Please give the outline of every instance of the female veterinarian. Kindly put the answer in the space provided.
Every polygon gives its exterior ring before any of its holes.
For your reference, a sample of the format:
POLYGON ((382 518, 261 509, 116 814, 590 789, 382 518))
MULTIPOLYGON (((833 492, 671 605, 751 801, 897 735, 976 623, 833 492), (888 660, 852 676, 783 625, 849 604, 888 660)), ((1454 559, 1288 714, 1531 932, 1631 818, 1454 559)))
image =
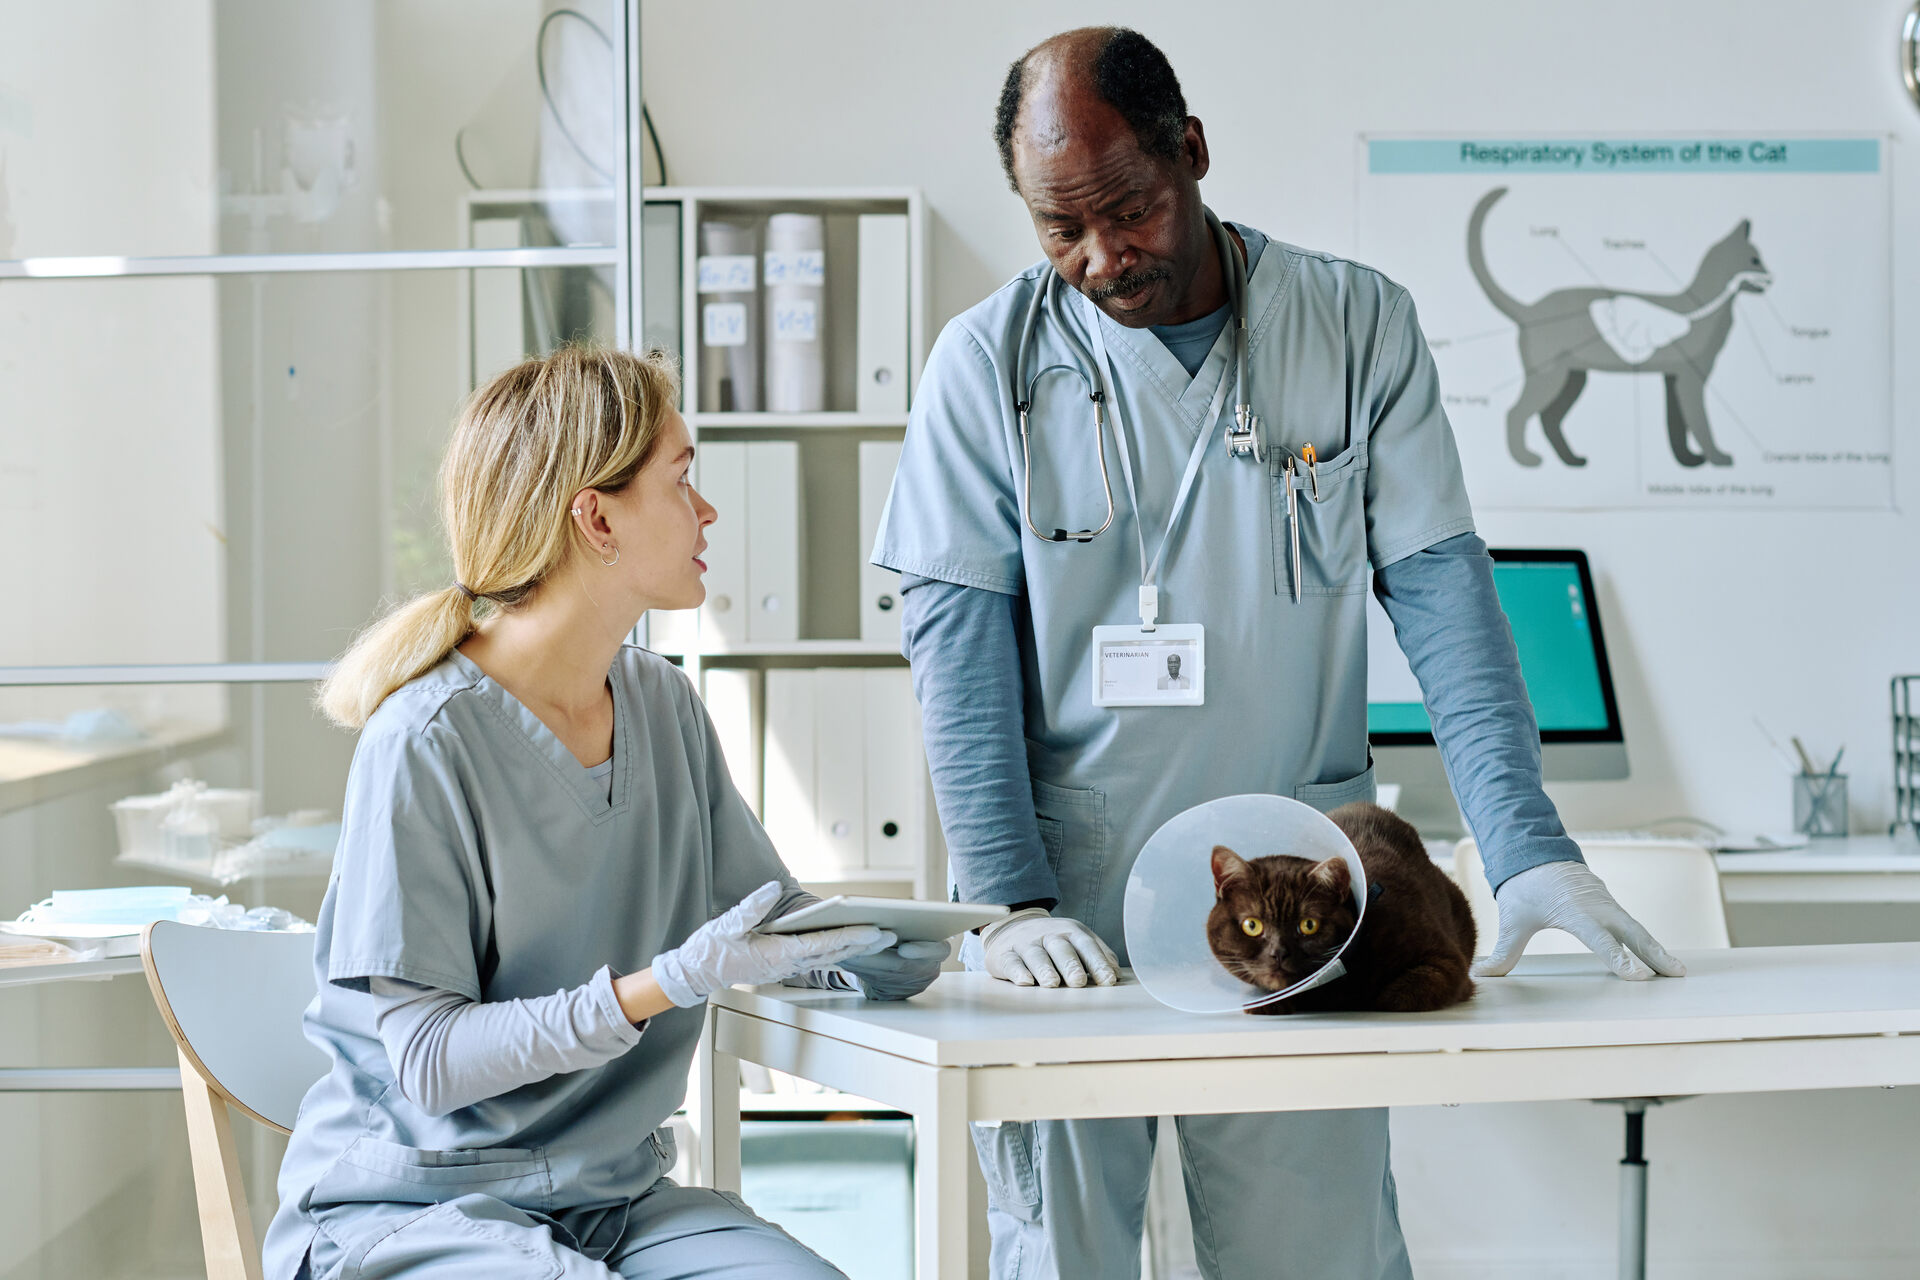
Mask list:
POLYGON ((731 1196, 666 1180, 675 1155, 663 1124, 681 1101, 707 995, 728 984, 799 978, 897 999, 925 989, 946 951, 864 926, 776 938, 751 929, 806 901, 729 778, 715 734, 690 684, 672 664, 623 642, 645 610, 692 608, 703 599, 705 529, 717 515, 688 482, 693 450, 664 360, 572 348, 509 370, 475 395, 455 428, 442 473, 443 510, 456 582, 400 606, 356 641, 320 692, 322 710, 361 735, 349 776, 336 869, 320 913, 316 951, 319 993, 306 1015, 307 1034, 332 1057, 332 1070, 306 1095, 279 1178, 281 1204, 264 1244, 268 1277, 831 1277, 840 1273, 731 1196))

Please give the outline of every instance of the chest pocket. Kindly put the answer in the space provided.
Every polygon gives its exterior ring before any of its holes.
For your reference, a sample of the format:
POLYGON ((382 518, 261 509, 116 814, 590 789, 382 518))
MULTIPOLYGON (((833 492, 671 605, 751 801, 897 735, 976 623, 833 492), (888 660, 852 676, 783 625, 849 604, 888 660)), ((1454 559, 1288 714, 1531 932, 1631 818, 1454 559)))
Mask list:
MULTIPOLYGON (((1296 466, 1294 485, 1298 517, 1302 597, 1339 596, 1364 592, 1368 567, 1365 510, 1366 451, 1364 442, 1356 442, 1335 459, 1318 463, 1318 494, 1304 467, 1296 466)), ((1271 514, 1275 593, 1291 597, 1293 553, 1287 507, 1286 452, 1274 447, 1268 457, 1271 485, 1271 514)))

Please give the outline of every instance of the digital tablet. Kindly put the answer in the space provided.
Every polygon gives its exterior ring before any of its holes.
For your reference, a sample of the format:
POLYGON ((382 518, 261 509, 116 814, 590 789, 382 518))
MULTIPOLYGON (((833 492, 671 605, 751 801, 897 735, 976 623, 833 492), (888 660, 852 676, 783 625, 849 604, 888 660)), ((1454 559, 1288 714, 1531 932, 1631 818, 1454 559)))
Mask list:
POLYGON ((874 925, 893 932, 900 941, 942 941, 1010 914, 1007 906, 843 895, 836 895, 798 909, 774 921, 760 925, 758 932, 778 934, 791 934, 850 925, 874 925))

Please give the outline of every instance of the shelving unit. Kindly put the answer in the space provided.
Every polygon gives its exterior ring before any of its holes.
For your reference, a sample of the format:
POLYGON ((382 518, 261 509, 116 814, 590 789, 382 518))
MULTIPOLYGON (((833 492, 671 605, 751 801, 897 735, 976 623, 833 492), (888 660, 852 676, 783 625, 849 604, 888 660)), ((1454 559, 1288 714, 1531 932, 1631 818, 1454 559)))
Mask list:
MULTIPOLYGON (((903 440, 907 411, 860 412, 857 378, 859 214, 905 215, 907 234, 905 317, 907 403, 918 386, 931 338, 927 298, 926 212, 922 194, 914 188, 684 188, 649 188, 644 197, 643 327, 650 341, 670 346, 681 360, 685 418, 698 446, 779 441, 797 444, 800 473, 799 560, 803 588, 797 639, 762 641, 722 635, 697 614, 649 616, 646 642, 679 662, 705 695, 711 671, 749 671, 764 706, 765 672, 801 668, 904 668, 897 639, 862 637, 860 568, 866 551, 859 513, 859 455, 862 442, 903 440), (826 364, 826 409, 812 412, 718 410, 702 398, 713 382, 701 361, 723 348, 703 348, 703 303, 717 296, 700 292, 701 226, 712 219, 753 226, 757 272, 765 265, 765 218, 790 211, 823 217, 825 298, 820 324, 826 364), (677 261, 663 261, 667 245, 677 246, 677 261)), ((858 892, 931 896, 941 893, 945 853, 927 786, 917 830, 925 834, 910 866, 839 867, 829 876, 774 831, 802 880, 822 892, 858 892)), ((766 774, 763 719, 745 737, 758 755, 735 775, 752 797, 766 774)), ((747 512, 722 506, 716 531, 743 530, 747 512)), ((726 743, 730 760, 741 750, 738 733, 726 743)), ((768 298, 764 287, 755 294, 754 312, 768 298)), ((768 345, 756 332, 763 367, 768 345)))
POLYGON ((765 412, 707 412, 691 411, 685 415, 690 427, 697 432, 714 430, 780 428, 784 430, 851 430, 866 429, 897 434, 904 432, 906 421, 905 415, 826 411, 813 413, 784 414, 765 412))

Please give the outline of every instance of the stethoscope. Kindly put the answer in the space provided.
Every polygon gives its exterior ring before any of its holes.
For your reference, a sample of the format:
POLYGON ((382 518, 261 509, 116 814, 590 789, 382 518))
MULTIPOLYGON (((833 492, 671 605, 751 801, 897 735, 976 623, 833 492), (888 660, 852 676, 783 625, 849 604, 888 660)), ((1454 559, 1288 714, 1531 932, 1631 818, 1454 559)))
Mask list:
MULTIPOLYGON (((1049 266, 1029 305, 1014 358, 1015 407, 1021 437, 1024 476, 1022 514, 1030 533, 1048 543, 1088 543, 1111 526, 1116 512, 1106 453, 1106 396, 1094 360, 1073 329, 1056 314, 1055 329, 1075 352, 1075 364, 1051 364, 1026 377, 1027 359, 1042 311, 1053 312, 1056 286, 1064 287, 1058 273, 1049 266), (1040 531, 1031 518, 1032 469, 1030 439, 1030 416, 1036 387, 1041 377, 1057 370, 1075 373, 1081 378, 1093 407, 1097 456, 1106 502, 1106 518, 1098 528, 1073 531, 1057 528, 1050 534, 1040 531)), ((1221 258, 1233 312, 1235 356, 1234 415, 1224 434, 1228 456, 1265 462, 1266 450, 1259 423, 1246 394, 1248 349, 1247 308, 1247 277, 1241 250, 1211 210, 1205 210, 1206 220, 1221 258)))

